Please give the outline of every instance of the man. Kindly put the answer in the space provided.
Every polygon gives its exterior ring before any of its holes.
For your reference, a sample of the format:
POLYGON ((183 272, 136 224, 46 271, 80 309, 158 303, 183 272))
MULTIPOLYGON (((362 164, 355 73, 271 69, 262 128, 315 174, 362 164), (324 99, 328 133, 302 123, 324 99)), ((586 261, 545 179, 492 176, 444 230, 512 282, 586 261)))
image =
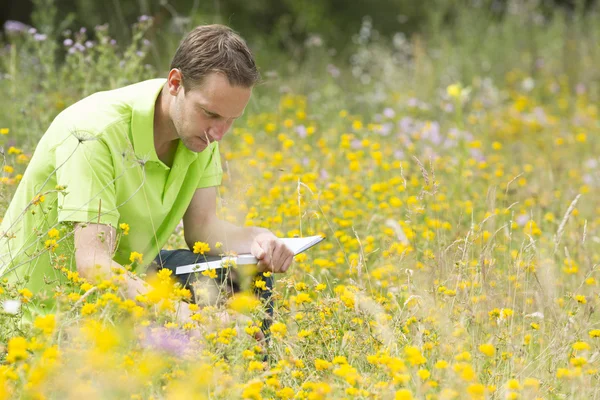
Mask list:
MULTIPOLYGON (((55 287, 66 280, 64 268, 78 271, 81 276, 93 282, 98 272, 108 275, 130 263, 136 274, 126 274, 125 296, 132 298, 149 291, 147 283, 137 276, 144 273, 153 260, 161 267, 173 269, 177 266, 196 262, 198 255, 186 250, 170 252, 160 250, 182 218, 185 240, 191 250, 196 242, 208 243, 211 250, 205 255, 215 256, 222 252, 251 253, 259 260, 259 271, 285 272, 292 263, 293 253, 271 231, 256 227, 239 227, 218 219, 216 213, 216 189, 222 178, 218 144, 236 119, 242 116, 259 76, 252 54, 242 39, 230 29, 222 25, 199 26, 184 38, 176 52, 167 78, 145 81, 119 89, 94 94, 76 103, 59 114, 41 139, 0 226, 0 273, 27 286, 46 307, 51 307, 55 287), (217 250, 217 242, 224 244, 217 250)), ((182 321, 190 313, 183 302, 180 307, 182 321)))

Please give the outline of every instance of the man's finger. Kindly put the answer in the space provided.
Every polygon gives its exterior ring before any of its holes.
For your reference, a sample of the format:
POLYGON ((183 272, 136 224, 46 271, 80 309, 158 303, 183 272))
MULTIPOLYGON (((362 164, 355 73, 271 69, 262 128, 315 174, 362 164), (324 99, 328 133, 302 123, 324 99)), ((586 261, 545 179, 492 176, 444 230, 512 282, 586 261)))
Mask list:
POLYGON ((263 259, 266 253, 265 251, 258 242, 254 241, 251 246, 251 254, 259 260, 263 259))
POLYGON ((289 268, 293 262, 294 256, 293 252, 286 260, 284 263, 284 265, 282 267, 282 272, 286 272, 289 268))

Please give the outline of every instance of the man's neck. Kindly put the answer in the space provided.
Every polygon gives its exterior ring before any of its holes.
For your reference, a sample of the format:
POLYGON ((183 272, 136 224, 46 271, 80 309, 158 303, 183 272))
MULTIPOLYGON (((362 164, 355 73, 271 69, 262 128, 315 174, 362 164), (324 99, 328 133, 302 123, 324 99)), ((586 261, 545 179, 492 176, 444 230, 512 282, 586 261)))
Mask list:
POLYGON ((170 155, 177 144, 177 137, 169 117, 169 105, 170 97, 167 92, 167 86, 165 85, 156 100, 155 107, 153 127, 154 131, 154 142, 156 153, 161 161, 169 161, 170 155))

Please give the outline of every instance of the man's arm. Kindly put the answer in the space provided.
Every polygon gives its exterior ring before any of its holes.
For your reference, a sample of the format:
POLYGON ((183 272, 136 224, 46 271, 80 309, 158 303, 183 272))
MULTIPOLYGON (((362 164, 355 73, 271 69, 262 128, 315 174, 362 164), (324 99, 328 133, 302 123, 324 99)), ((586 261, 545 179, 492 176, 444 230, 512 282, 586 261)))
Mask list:
POLYGON ((195 242, 199 241, 207 243, 211 249, 208 255, 217 255, 224 251, 230 251, 238 254, 251 253, 259 260, 259 267, 263 270, 278 272, 286 272, 293 260, 293 252, 288 248, 268 229, 257 227, 240 227, 218 218, 216 214, 216 187, 197 189, 183 218, 184 234, 187 245, 192 251, 195 242), (216 242, 223 243, 223 249, 216 249, 216 242))
MULTIPOLYGON (((97 283, 97 279, 107 279, 116 273, 112 269, 122 269, 125 282, 125 297, 133 299, 138 295, 143 295, 149 292, 151 288, 149 284, 137 276, 126 271, 124 267, 112 259, 115 250, 116 238, 116 230, 112 226, 103 224, 89 224, 85 225, 78 223, 75 228, 74 234, 75 254, 75 258, 77 270, 81 276, 91 283, 97 283)), ((178 307, 178 319, 184 321, 189 318, 190 312, 187 303, 179 302, 178 307)))

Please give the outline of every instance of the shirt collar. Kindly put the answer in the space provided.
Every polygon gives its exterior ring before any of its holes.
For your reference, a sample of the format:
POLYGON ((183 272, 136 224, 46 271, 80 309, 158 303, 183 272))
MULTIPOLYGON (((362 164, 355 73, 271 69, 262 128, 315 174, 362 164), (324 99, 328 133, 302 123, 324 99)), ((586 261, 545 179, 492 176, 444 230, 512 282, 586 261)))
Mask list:
POLYGON ((154 143, 154 120, 155 102, 167 79, 153 79, 138 83, 132 107, 132 120, 131 124, 134 152, 137 158, 147 161, 153 161, 161 163, 157 155, 154 143))

